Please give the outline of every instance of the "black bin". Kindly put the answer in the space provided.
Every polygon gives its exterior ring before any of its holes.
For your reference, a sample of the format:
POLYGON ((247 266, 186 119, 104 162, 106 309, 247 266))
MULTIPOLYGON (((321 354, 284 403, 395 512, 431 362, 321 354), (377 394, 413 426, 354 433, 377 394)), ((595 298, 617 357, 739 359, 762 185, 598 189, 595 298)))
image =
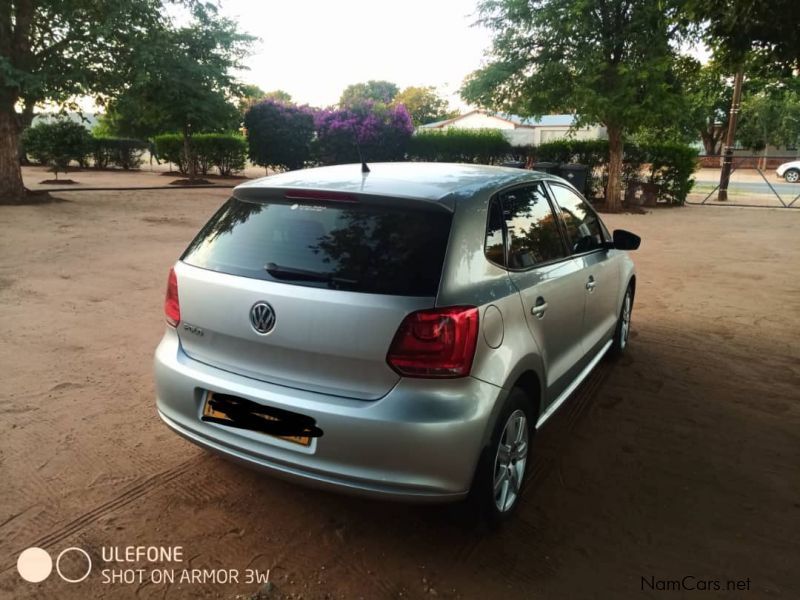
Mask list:
POLYGON ((570 182, 578 191, 585 192, 588 175, 588 168, 586 165, 576 164, 561 164, 555 172, 555 174, 570 182))
POLYGON ((504 167, 517 168, 521 169, 524 168, 526 163, 523 161, 519 161, 513 160, 515 161, 509 161, 503 162, 500 166, 504 167))
POLYGON ((557 163, 547 162, 538 162, 533 165, 533 170, 542 172, 550 174, 558 174, 559 165, 557 163))

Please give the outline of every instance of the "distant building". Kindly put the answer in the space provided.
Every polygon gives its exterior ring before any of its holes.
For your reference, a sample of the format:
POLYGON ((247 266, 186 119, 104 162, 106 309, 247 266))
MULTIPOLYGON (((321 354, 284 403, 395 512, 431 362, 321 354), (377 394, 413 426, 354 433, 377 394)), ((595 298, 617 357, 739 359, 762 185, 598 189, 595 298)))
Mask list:
POLYGON ((574 139, 599 139, 607 137, 605 128, 598 126, 588 126, 575 129, 575 115, 568 114, 543 116, 539 119, 525 118, 515 115, 495 113, 480 109, 476 109, 454 118, 419 126, 418 131, 438 130, 451 128, 472 129, 499 129, 513 146, 537 145, 558 139, 570 137, 574 139))
POLYGON ((90 132, 98 122, 101 115, 98 113, 89 113, 67 112, 63 113, 53 112, 43 112, 34 114, 32 125, 35 125, 41 122, 47 122, 65 118, 71 121, 83 124, 90 132))

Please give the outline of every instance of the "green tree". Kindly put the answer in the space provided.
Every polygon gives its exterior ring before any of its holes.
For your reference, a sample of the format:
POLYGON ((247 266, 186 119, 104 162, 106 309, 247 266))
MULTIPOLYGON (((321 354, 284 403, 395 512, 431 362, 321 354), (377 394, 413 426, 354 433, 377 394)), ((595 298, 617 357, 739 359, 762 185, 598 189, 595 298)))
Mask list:
POLYGON ((278 89, 269 92, 263 93, 259 99, 260 100, 273 100, 277 102, 286 103, 291 103, 293 100, 291 94, 283 90, 278 89))
MULTIPOLYGON (((754 56, 766 57, 768 62, 790 72, 800 69, 800 24, 795 0, 687 0, 687 13, 695 22, 699 38, 713 50, 715 58, 735 76, 734 91, 731 111, 735 116, 740 109, 739 104, 748 62, 754 56)), ((719 187, 718 200, 727 200, 727 191, 733 160, 733 144, 738 120, 734 117, 729 124, 719 187)))
POLYGON ((350 85, 343 91, 339 102, 340 106, 346 108, 351 107, 370 101, 386 104, 391 103, 399 91, 398 86, 391 82, 380 80, 371 80, 364 83, 359 83, 350 85))
MULTIPOLYGON (((718 155, 728 127, 733 90, 733 81, 727 68, 714 58, 703 65, 693 57, 681 56, 676 64, 676 74, 682 94, 683 108, 679 113, 659 126, 636 135, 637 140, 646 142, 675 141, 691 143, 701 138, 706 155, 718 155)), ((759 94, 767 89, 792 79, 791 73, 783 66, 774 62, 764 52, 753 52, 748 56, 745 67, 748 75, 743 85, 744 98, 759 94)))
POLYGON ((797 90, 787 86, 775 89, 767 89, 748 97, 743 101, 741 109, 741 125, 739 129, 739 139, 743 146, 757 150, 763 150, 766 158, 767 146, 796 146, 800 140, 800 94, 797 90))
MULTIPOLYGON (((136 66, 134 76, 125 91, 109 104, 109 112, 116 120, 116 129, 119 134, 146 137, 165 131, 178 131, 183 135, 185 156, 192 156, 191 141, 193 133, 231 130, 239 125, 240 114, 234 100, 241 92, 241 88, 232 71, 243 68, 241 61, 247 54, 253 40, 251 36, 238 32, 234 22, 217 14, 212 5, 194 5, 191 23, 179 28, 158 28, 149 33, 146 44, 137 49, 132 58, 136 66)), ((190 179, 196 176, 196 161, 187 159, 190 179)))
POLYGON ((721 146, 727 127, 733 88, 730 78, 723 68, 716 62, 712 61, 704 65, 692 58, 684 58, 679 65, 679 78, 682 84, 686 109, 676 121, 683 124, 684 130, 688 135, 683 137, 694 136, 699 135, 707 155, 719 155, 721 146))
POLYGON ((800 68, 800 24, 796 0, 687 0, 688 13, 699 26, 697 33, 698 38, 711 47, 717 60, 734 71, 742 66, 752 52, 760 53, 769 57, 771 62, 779 64, 791 70, 800 68))
POLYGON ((117 0, 113 2, 98 2, 94 0, 3 0, 0 4, 0 202, 16 202, 25 197, 19 162, 19 135, 32 121, 35 107, 45 102, 68 105, 71 97, 113 93, 128 78, 130 65, 127 60, 130 50, 141 43, 142 33, 162 23, 164 18, 160 0, 117 0))
POLYGON ((274 100, 283 103, 292 103, 292 97, 289 93, 279 89, 268 92, 266 92, 258 86, 253 84, 245 84, 241 86, 238 99, 239 108, 242 116, 255 104, 264 100, 274 100))
POLYGON ((491 109, 536 117, 551 112, 576 112, 578 125, 596 123, 605 126, 608 134, 610 154, 606 200, 609 210, 617 210, 620 204, 621 176, 625 136, 646 127, 663 123, 667 116, 679 112, 680 100, 674 69, 676 53, 670 42, 679 32, 677 20, 680 0, 543 0, 528 2, 517 0, 482 0, 479 5, 480 22, 494 32, 494 38, 488 64, 468 77, 461 92, 465 100, 491 109))
POLYGON ((398 93, 394 99, 394 104, 403 104, 411 116, 415 126, 451 118, 457 115, 457 111, 451 111, 447 101, 439 96, 434 87, 420 87, 410 86, 398 93))
POLYGON ((239 110, 242 115, 242 117, 251 106, 264 98, 266 94, 266 92, 258 86, 254 84, 244 84, 240 86, 238 96, 238 102, 239 110))

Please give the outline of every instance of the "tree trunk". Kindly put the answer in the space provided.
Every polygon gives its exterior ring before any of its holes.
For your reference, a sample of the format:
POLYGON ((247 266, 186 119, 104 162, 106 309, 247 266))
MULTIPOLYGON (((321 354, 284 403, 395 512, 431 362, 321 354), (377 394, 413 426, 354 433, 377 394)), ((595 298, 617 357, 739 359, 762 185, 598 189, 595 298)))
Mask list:
MULTIPOLYGON (((23 109, 21 113, 17 115, 18 131, 21 133, 32 125, 34 114, 35 101, 28 98, 23 101, 23 109)), ((27 157, 23 152, 22 145, 22 137, 20 134, 19 139, 18 147, 20 162, 22 165, 26 166, 31 164, 27 157)))
POLYGON ((190 181, 194 181, 197 177, 196 163, 192 154, 191 133, 190 127, 186 127, 184 130, 184 159, 186 162, 186 170, 190 181))
POLYGON ((621 182, 623 158, 624 146, 621 127, 616 126, 607 126, 609 146, 608 181, 606 191, 606 209, 610 212, 618 212, 621 208, 621 182))
POLYGON ((706 130, 700 131, 702 141, 704 148, 705 154, 708 156, 713 156, 717 155, 717 149, 719 140, 715 137, 713 132, 710 132, 706 130))
POLYGON ((0 204, 12 204, 22 201, 25 196, 25 189, 23 183, 19 158, 19 133, 13 104, 0 107, 0 204))

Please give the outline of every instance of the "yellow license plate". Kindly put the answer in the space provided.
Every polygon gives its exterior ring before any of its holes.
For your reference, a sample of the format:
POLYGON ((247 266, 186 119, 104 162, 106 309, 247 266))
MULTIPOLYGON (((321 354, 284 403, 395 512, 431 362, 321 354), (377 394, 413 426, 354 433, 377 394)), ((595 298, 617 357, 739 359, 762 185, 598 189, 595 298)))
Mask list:
MULTIPOLYGON (((220 424, 230 423, 234 425, 235 421, 226 412, 218 407, 214 408, 211 402, 213 398, 213 392, 208 391, 206 395, 203 410, 203 417, 208 417, 216 422, 223 421, 220 424)), ((252 430, 262 434, 281 439, 307 447, 310 446, 312 437, 308 436, 294 436, 274 435, 246 427, 237 426, 237 427, 252 430)), ((278 418, 270 415, 258 413, 252 413, 252 417, 257 417, 269 421, 281 421, 278 418)))

